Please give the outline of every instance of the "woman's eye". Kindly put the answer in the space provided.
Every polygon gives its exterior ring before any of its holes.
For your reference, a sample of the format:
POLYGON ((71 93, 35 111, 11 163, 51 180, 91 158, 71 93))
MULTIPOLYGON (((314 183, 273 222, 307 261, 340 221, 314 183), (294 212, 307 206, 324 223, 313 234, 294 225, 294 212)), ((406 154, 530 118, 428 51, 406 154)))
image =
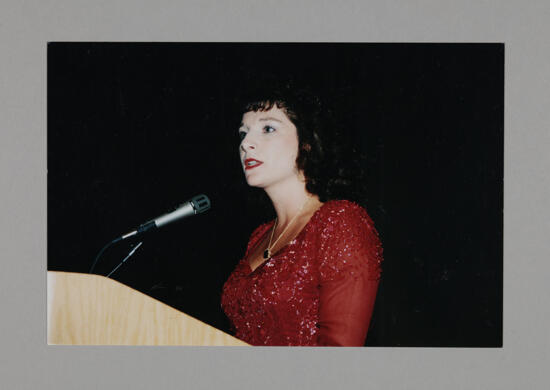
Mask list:
POLYGON ((239 131, 238 136, 239 134, 239 139, 242 141, 246 136, 247 133, 244 131, 239 131))
POLYGON ((275 131, 275 128, 274 128, 270 126, 264 126, 264 128, 263 129, 265 133, 271 133, 275 131))

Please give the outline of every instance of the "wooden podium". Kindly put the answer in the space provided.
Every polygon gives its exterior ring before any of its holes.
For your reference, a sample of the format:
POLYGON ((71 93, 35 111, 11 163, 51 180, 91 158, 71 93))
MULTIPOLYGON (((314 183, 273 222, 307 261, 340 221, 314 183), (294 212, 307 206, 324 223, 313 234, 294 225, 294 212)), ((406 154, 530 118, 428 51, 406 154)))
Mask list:
POLYGON ((48 295, 47 300, 48 344, 95 345, 198 345, 221 346, 243 346, 248 344, 129 287, 111 279, 97 275, 48 271, 48 295))

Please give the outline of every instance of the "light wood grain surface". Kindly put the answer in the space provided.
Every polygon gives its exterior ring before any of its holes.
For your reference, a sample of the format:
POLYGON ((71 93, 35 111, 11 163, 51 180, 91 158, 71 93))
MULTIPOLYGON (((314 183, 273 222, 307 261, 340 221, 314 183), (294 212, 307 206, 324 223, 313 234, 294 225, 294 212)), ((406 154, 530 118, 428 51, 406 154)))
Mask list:
POLYGON ((116 281, 97 275, 48 271, 48 344, 96 345, 183 345, 238 346, 249 345, 242 341, 116 281))

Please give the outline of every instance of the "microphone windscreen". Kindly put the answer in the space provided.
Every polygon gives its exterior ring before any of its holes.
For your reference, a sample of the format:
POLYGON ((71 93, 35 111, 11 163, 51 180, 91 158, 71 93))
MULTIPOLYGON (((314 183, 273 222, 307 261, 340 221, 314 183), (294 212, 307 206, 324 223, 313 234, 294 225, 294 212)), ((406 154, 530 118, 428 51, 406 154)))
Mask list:
POLYGON ((202 194, 200 195, 195 196, 190 200, 193 204, 197 214, 203 213, 211 208, 211 203, 209 199, 206 195, 202 194))

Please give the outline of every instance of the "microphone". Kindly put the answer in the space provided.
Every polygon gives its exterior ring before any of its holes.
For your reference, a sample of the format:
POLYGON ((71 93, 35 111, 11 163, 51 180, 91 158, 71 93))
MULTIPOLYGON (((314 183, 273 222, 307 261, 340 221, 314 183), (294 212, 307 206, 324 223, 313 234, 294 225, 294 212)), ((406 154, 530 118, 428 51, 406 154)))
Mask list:
MULTIPOLYGON (((139 234, 142 234, 151 229, 157 229, 174 221, 194 215, 203 213, 210 209, 210 199, 205 195, 201 194, 193 197, 189 200, 170 213, 161 215, 161 216, 139 226, 137 229, 117 238, 110 242, 101 249, 95 258, 90 271, 91 274, 99 259, 105 250, 112 245, 129 237, 135 236, 139 234)), ((109 276, 119 268, 129 257, 133 255, 136 250, 141 245, 141 241, 122 261, 108 276, 109 276)))
POLYGON ((181 219, 205 212, 211 208, 211 203, 208 197, 203 194, 195 196, 188 201, 182 204, 173 211, 162 215, 141 225, 136 229, 120 237, 117 241, 123 240, 127 238, 141 234, 153 229, 159 228, 163 226, 181 219))
MULTIPOLYGON (((117 238, 110 242, 102 248, 94 260, 89 272, 92 273, 93 270, 103 252, 113 244, 130 237, 144 233, 149 230, 159 228, 165 225, 183 218, 191 216, 205 212, 211 208, 211 203, 209 199, 206 195, 202 194, 194 197, 181 205, 173 211, 140 225, 137 229, 117 238)), ((110 276, 124 262, 130 257, 141 244, 140 242, 129 254, 109 275, 110 276)))

